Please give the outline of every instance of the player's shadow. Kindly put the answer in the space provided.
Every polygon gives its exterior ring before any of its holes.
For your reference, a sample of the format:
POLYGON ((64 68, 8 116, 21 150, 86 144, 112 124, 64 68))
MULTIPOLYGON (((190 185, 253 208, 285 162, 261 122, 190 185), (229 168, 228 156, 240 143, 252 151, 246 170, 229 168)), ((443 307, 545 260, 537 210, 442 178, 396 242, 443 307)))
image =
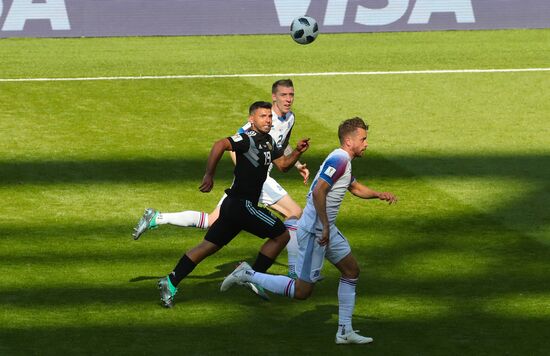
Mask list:
MULTIPOLYGON (((195 275, 191 274, 185 277, 191 279, 204 280, 208 280, 219 279, 224 277, 231 273, 240 262, 241 261, 234 261, 226 263, 215 266, 216 271, 205 275, 195 275)), ((130 283, 153 280, 157 280, 165 276, 138 276, 129 280, 130 283)), ((274 262, 273 266, 285 266, 278 262, 274 262)), ((248 261, 254 260, 251 258, 247 259, 248 261)))
POLYGON ((134 283, 134 282, 138 282, 150 280, 157 280, 166 276, 139 276, 134 278, 133 278, 129 280, 129 282, 134 283))
MULTIPOLYGON (((112 182, 145 182, 149 183, 155 181, 199 181, 204 173, 204 164, 206 157, 199 158, 174 159, 166 158, 119 160, 45 160, 28 162, 24 161, 0 161, 0 181, 2 185, 19 184, 85 183, 112 182)), ((231 179, 233 170, 229 159, 222 159, 219 164, 217 179, 231 179)))
MULTIPOLYGON (((298 326, 302 324, 307 325, 320 325, 331 322, 332 323, 333 318, 338 316, 338 302, 335 296, 334 304, 330 304, 316 305, 314 309, 305 311, 295 316, 290 319, 288 324, 298 326)), ((377 320, 377 318, 354 314, 353 316, 353 320, 358 322, 370 320, 377 320)), ((315 295, 310 298, 315 298, 315 295)))
MULTIPOLYGON (((218 279, 224 277, 232 271, 235 267, 238 262, 230 262, 215 266, 216 271, 205 275, 196 275, 190 274, 185 278, 192 279, 202 279, 207 280, 218 279)), ((138 282, 152 280, 157 280, 166 276, 138 276, 129 280, 129 282, 133 283, 138 282)))

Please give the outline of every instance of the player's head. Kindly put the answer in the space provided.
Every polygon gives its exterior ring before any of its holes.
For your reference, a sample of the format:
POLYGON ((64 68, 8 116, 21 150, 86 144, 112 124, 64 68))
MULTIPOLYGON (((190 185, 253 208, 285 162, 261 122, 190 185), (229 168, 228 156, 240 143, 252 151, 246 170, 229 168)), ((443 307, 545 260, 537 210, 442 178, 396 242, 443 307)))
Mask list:
POLYGON ((262 101, 257 101, 252 104, 249 108, 249 121, 251 124, 253 130, 266 134, 270 132, 272 123, 272 104, 268 102, 262 101))
POLYGON ((342 148, 353 155, 353 157, 361 157, 368 146, 367 133, 368 135, 368 124, 365 123, 361 117, 354 117, 344 121, 339 125, 338 132, 340 143, 342 148))
POLYGON ((272 88, 272 93, 273 109, 276 113, 278 115, 282 116, 290 111, 294 100, 294 88, 292 80, 288 79, 281 79, 273 83, 272 88))

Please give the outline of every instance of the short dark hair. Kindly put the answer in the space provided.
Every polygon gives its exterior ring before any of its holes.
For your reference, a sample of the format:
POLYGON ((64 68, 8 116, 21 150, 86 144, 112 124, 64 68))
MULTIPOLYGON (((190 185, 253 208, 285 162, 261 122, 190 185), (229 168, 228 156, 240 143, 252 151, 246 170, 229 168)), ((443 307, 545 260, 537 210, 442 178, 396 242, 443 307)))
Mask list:
POLYGON ((249 115, 253 115, 257 109, 261 108, 270 109, 272 108, 272 104, 268 102, 262 101, 257 101, 250 105, 249 110, 249 115))
POLYGON ((272 94, 275 94, 277 91, 277 87, 280 86, 291 88, 295 87, 294 86, 293 83, 291 79, 282 79, 274 82, 272 86, 272 94))
POLYGON ((356 131, 356 129, 360 128, 364 129, 368 131, 368 124, 366 124, 362 118, 358 117, 353 117, 342 122, 339 126, 338 131, 338 136, 341 145, 343 142, 345 137, 348 136, 356 131))

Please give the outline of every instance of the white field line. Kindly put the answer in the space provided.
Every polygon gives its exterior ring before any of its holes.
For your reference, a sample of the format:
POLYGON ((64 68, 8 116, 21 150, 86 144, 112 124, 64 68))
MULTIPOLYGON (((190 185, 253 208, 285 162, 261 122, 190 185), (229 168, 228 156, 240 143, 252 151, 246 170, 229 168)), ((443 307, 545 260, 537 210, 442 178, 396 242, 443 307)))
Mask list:
POLYGON ((125 80, 156 80, 179 79, 200 79, 223 78, 239 78, 262 77, 286 77, 329 76, 361 76, 384 75, 406 75, 439 74, 481 73, 502 73, 525 72, 537 72, 550 71, 550 68, 519 68, 515 69, 468 69, 446 70, 423 70, 401 71, 369 71, 347 72, 327 72, 305 73, 284 73, 262 74, 241 74, 187 75, 144 76, 123 76, 101 77, 84 77, 62 78, 0 78, 0 82, 39 82, 62 81, 102 81, 125 80))

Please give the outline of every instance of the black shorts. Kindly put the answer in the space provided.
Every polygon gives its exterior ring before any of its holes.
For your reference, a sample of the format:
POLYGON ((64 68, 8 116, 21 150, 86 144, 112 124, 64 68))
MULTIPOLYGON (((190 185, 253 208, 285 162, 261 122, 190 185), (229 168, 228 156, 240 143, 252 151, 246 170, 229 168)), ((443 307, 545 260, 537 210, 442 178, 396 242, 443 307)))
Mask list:
POLYGON ((259 207, 255 204, 248 200, 227 196, 220 207, 220 213, 218 218, 215 222, 209 229, 204 239, 221 247, 229 243, 240 231, 244 230, 261 238, 274 238, 283 234, 286 230, 286 228, 281 220, 271 213, 268 209, 259 207))

